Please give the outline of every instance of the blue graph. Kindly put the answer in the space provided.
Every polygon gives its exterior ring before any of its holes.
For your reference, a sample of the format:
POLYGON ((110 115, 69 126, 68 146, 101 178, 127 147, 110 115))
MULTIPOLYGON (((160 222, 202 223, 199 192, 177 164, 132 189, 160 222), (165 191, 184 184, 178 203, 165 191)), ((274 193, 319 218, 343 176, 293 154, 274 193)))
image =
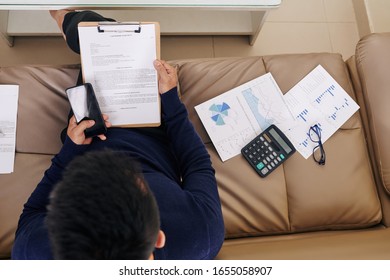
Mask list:
MULTIPOLYGON (((250 88, 243 91, 242 92, 245 99, 249 106, 259 125, 262 129, 263 130, 264 130, 274 121, 268 115, 268 110, 260 110, 259 104, 261 102, 258 97, 254 95, 251 88, 250 88)), ((264 100, 261 101, 264 102, 264 100)))
POLYGON ((334 92, 333 94, 334 90, 335 92, 336 86, 332 84, 329 88, 328 88, 321 94, 315 99, 315 103, 316 101, 319 105, 320 104, 322 100, 326 97, 330 95, 330 96, 334 97, 334 92))
POLYGON ((307 146, 308 148, 309 140, 307 137, 303 142, 299 143, 299 145, 303 145, 306 149, 307 146))
POLYGON ((298 114, 297 118, 299 118, 305 122, 307 122, 307 121, 306 117, 309 113, 308 109, 304 109, 301 113, 298 114))
POLYGON ((225 123, 224 118, 228 116, 228 112, 230 108, 230 107, 227 103, 223 102, 222 104, 213 104, 209 109, 212 113, 211 119, 214 121, 217 126, 221 126, 226 124, 225 123))
POLYGON ((344 98, 344 102, 345 101, 340 107, 335 107, 337 106, 334 107, 335 111, 334 112, 330 114, 328 118, 330 118, 334 120, 338 119, 337 118, 337 114, 343 109, 345 109, 345 108, 350 106, 349 103, 348 99, 344 98))

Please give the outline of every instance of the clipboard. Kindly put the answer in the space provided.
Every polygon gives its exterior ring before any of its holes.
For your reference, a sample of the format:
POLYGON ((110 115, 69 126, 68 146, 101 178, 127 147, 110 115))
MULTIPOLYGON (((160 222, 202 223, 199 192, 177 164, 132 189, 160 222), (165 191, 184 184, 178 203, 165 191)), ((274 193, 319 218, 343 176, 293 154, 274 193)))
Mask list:
POLYGON ((160 59, 160 26, 158 22, 82 22, 78 24, 82 70, 84 83, 91 83, 94 88, 102 113, 109 115, 111 124, 118 127, 155 127, 161 125, 161 113, 160 96, 158 92, 158 77, 153 65, 154 59, 160 59))
POLYGON ((142 25, 146 25, 153 24, 155 29, 156 43, 156 58, 160 59, 161 48, 160 31, 160 24, 157 22, 112 22, 106 21, 104 22, 80 22, 78 27, 82 27, 97 26, 97 31, 104 32, 131 32, 140 33, 142 30, 142 25), (127 29, 125 28, 122 29, 121 27, 127 27, 127 29), (137 31, 134 30, 136 27, 137 31))

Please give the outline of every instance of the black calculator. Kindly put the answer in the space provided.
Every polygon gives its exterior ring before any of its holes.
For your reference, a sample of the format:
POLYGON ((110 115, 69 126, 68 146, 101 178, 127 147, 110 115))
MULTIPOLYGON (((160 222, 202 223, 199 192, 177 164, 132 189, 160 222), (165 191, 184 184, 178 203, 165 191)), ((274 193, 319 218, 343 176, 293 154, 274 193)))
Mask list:
POLYGON ((274 125, 270 125, 267 129, 257 136, 244 147, 242 148, 241 152, 246 159, 261 177, 265 177, 269 174, 291 156, 295 152, 295 148, 285 135, 279 128, 274 125))

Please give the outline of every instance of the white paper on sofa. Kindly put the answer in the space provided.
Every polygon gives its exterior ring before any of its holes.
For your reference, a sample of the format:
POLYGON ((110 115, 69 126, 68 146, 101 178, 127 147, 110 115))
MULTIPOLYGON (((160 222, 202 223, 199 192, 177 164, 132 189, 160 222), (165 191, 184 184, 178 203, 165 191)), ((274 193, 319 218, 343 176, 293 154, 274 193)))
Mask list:
POLYGON ((308 133, 311 126, 316 124, 320 126, 323 144, 328 139, 359 109, 358 105, 327 71, 320 64, 284 95, 282 93, 271 73, 266 74, 237 87, 196 106, 195 109, 216 149, 223 162, 239 154, 242 147, 273 123, 278 126, 286 135, 300 154, 306 159, 312 155, 314 146, 318 144, 309 139, 308 133))
POLYGON ((223 162, 239 154, 244 146, 257 135, 267 128, 272 124, 277 125, 282 131, 289 128, 294 119, 285 102, 281 91, 271 73, 268 73, 259 77, 237 87, 196 106, 195 109, 201 120, 219 155, 223 162))
POLYGON ((320 127, 321 131, 322 144, 331 137, 359 108, 357 104, 327 71, 320 65, 319 65, 314 69, 289 91, 284 95, 284 99, 295 118, 295 123, 287 130, 282 130, 305 159, 311 156, 317 143, 311 141, 308 134, 310 127, 316 124, 320 127))
POLYGON ((17 111, 18 105, 19 85, 0 85, 0 174, 5 174, 14 172, 15 149, 16 139, 16 131, 17 111))

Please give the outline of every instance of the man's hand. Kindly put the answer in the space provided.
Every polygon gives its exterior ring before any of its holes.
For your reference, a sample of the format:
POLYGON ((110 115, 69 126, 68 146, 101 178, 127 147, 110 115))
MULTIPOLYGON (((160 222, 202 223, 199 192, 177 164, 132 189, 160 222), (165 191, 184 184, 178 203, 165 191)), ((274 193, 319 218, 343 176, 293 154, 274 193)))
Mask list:
MULTIPOLYGON (((69 121, 67 132, 68 137, 72 140, 75 144, 80 145, 90 144, 92 141, 92 137, 88 138, 86 138, 84 133, 85 129, 92 127, 95 123, 95 121, 91 120, 85 120, 77 124, 77 122, 74 116, 72 116, 69 121)), ((103 114, 103 118, 105 122, 107 128, 111 127, 111 123, 107 121, 109 120, 107 115, 103 114)), ((98 137, 102 140, 106 140, 106 136, 103 134, 96 136, 98 137)))
POLYGON ((158 81, 159 93, 162 94, 177 86, 178 80, 177 74, 175 69, 170 65, 164 61, 160 60, 155 60, 154 62, 154 66, 157 71, 158 75, 158 81))

